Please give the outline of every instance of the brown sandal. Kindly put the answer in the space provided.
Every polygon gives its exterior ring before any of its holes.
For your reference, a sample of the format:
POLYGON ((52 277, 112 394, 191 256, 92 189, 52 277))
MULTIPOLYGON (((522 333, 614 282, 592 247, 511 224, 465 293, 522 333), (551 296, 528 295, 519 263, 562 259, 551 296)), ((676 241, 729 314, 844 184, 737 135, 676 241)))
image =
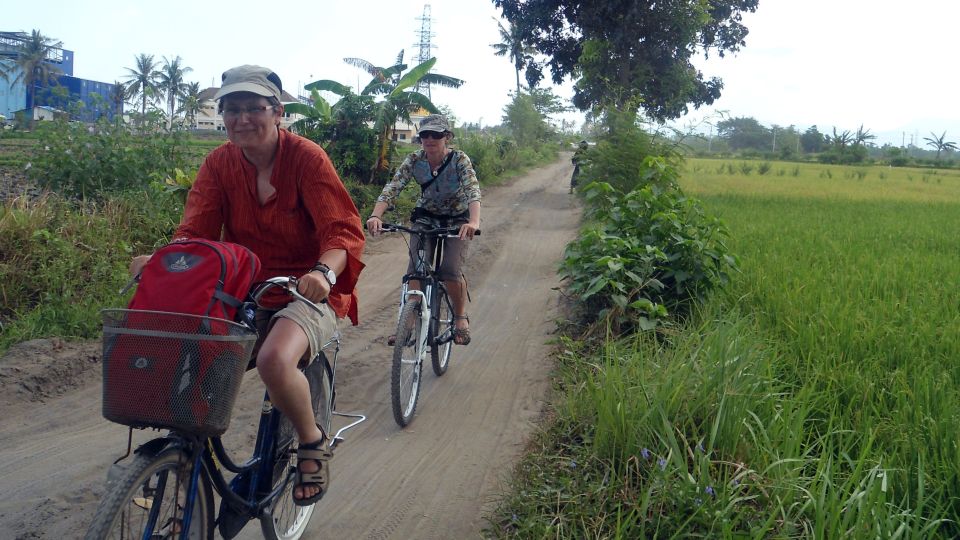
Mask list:
POLYGON ((316 486, 320 490, 312 496, 303 498, 292 497, 294 504, 298 506, 309 506, 321 499, 326 492, 329 480, 329 461, 332 457, 332 453, 326 444, 326 438, 322 437, 319 441, 307 444, 300 444, 296 452, 298 461, 296 469, 296 475, 294 487, 316 486), (301 470, 300 463, 305 460, 314 460, 318 466, 318 471, 308 472, 301 470))
MULTIPOLYGON (((470 328, 461 328, 455 327, 452 333, 455 345, 456 344, 465 346, 470 344, 471 340, 470 328)), ((466 320, 469 325, 469 317, 465 315, 462 316, 454 316, 454 321, 461 320, 466 320)))

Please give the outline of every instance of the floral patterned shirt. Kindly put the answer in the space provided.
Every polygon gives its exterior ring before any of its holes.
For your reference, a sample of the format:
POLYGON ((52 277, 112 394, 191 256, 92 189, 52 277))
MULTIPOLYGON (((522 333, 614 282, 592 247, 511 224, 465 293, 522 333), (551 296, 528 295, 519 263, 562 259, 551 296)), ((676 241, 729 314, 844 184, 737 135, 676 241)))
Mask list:
POLYGON ((453 216, 467 212, 470 202, 481 200, 480 186, 470 158, 461 150, 451 150, 446 165, 440 168, 435 176, 422 149, 408 155, 397 170, 392 180, 387 183, 377 201, 392 204, 409 182, 413 180, 421 186, 421 194, 415 206, 436 215, 453 216))

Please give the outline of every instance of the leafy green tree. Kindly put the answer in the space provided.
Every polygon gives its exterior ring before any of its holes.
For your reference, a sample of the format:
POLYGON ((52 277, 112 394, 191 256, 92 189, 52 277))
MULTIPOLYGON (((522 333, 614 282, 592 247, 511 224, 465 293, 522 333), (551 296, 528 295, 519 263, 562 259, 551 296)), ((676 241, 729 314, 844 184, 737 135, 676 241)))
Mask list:
MULTIPOLYGON (((372 97, 383 96, 382 100, 374 102, 374 129, 377 134, 377 140, 374 163, 370 171, 368 182, 376 183, 378 179, 388 168, 395 123, 400 119, 410 121, 410 114, 422 109, 438 114, 439 110, 428 97, 414 90, 418 83, 457 88, 465 81, 449 76, 429 72, 438 59, 432 58, 405 72, 407 65, 402 62, 403 56, 401 51, 395 64, 387 68, 376 66, 370 62, 359 58, 345 58, 345 62, 361 69, 374 76, 359 95, 372 97)), ((331 80, 321 80, 306 85, 305 89, 327 90, 345 97, 353 94, 349 87, 331 80)))
POLYGON ((287 112, 305 116, 290 127, 295 131, 323 146, 341 175, 363 181, 368 178, 374 163, 374 155, 371 149, 375 148, 377 143, 377 134, 369 125, 374 125, 375 115, 375 103, 373 97, 354 94, 349 87, 335 81, 321 80, 307 85, 307 89, 311 92, 310 104, 292 103, 285 106, 287 112), (319 91, 327 91, 342 96, 332 106, 320 95, 319 91))
POLYGON ((534 87, 543 77, 544 68, 549 67, 554 82, 560 84, 568 75, 576 80, 573 104, 582 110, 597 107, 637 110, 641 108, 652 118, 660 120, 682 116, 691 104, 696 107, 713 103, 720 95, 722 83, 717 77, 707 80, 690 60, 696 51, 715 52, 721 56, 743 47, 748 30, 741 22, 742 13, 756 11, 758 0, 704 0, 692 2, 665 2, 661 0, 492 0, 516 31, 518 37, 547 57, 545 61, 530 61, 526 67, 526 79, 534 87))
POLYGON ((816 153, 821 152, 826 143, 826 137, 818 129, 816 125, 814 125, 804 131, 800 138, 800 143, 802 148, 805 153, 816 153))
POLYGON ((855 133, 848 130, 838 131, 835 126, 832 131, 832 136, 826 136, 825 141, 830 148, 819 156, 820 162, 842 164, 861 163, 867 158, 868 152, 864 144, 865 141, 875 137, 862 127, 855 133))
POLYGON ((186 94, 189 85, 184 80, 184 76, 188 73, 192 71, 192 68, 182 65, 182 60, 179 55, 171 60, 164 57, 163 62, 157 78, 160 94, 166 96, 167 114, 167 128, 169 129, 172 125, 174 114, 178 109, 177 104, 186 94))
POLYGON ((751 117, 735 117, 722 120, 716 124, 718 136, 726 141, 730 149, 735 151, 747 149, 764 150, 771 150, 772 134, 770 129, 762 125, 755 119, 751 117))
POLYGON ((945 131, 938 137, 931 131, 931 137, 924 137, 924 140, 927 141, 927 145, 933 147, 937 152, 936 157, 936 161, 939 161, 941 152, 945 150, 950 151, 958 149, 956 142, 946 141, 946 131, 945 131))
POLYGON ((29 102, 31 106, 36 107, 36 93, 37 87, 46 87, 56 82, 57 77, 63 74, 61 69, 47 60, 51 52, 62 47, 62 42, 45 36, 38 30, 32 30, 30 36, 16 47, 14 58, 0 60, 0 77, 14 84, 22 82, 27 89, 30 98, 29 102))
POLYGON ((135 57, 135 68, 125 68, 128 72, 126 86, 127 96, 132 99, 137 98, 141 99, 141 117, 146 118, 148 101, 153 101, 160 93, 159 80, 160 74, 158 69, 159 65, 155 60, 154 56, 141 53, 135 57))
POLYGON ((571 110, 571 108, 563 103, 563 99, 553 93, 552 89, 546 88, 531 88, 528 93, 532 100, 534 106, 540 114, 547 118, 553 115, 563 113, 571 110))
POLYGON ((533 62, 533 54, 535 51, 532 47, 526 44, 523 37, 519 33, 516 26, 511 25, 510 29, 505 28, 502 23, 498 21, 498 28, 501 38, 501 42, 489 45, 495 50, 495 56, 507 56, 513 63, 515 68, 516 80, 516 91, 518 95, 521 91, 520 78, 520 73, 528 63, 533 62))
POLYGON ((534 99, 530 94, 521 92, 514 97, 513 101, 504 108, 503 122, 510 130, 518 145, 523 146, 529 146, 546 139, 551 129, 544 116, 535 105, 534 99))

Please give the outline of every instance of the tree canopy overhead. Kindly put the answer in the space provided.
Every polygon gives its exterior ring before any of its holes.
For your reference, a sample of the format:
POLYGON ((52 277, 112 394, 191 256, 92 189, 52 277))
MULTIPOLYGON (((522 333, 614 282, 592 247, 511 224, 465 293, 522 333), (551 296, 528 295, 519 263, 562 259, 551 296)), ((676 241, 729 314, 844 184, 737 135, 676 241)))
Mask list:
POLYGON ((689 106, 709 105, 720 96, 723 82, 716 78, 706 79, 690 60, 700 50, 706 55, 713 51, 721 57, 744 46, 748 30, 742 23, 742 13, 756 11, 759 0, 690 0, 686 1, 658 0, 493 0, 521 39, 544 56, 541 60, 527 62, 526 79, 534 87, 544 76, 544 70, 548 68, 554 82, 560 84, 567 75, 576 81, 573 103, 582 110, 614 106, 619 109, 644 110, 652 119, 663 120, 679 117, 687 111, 689 106))

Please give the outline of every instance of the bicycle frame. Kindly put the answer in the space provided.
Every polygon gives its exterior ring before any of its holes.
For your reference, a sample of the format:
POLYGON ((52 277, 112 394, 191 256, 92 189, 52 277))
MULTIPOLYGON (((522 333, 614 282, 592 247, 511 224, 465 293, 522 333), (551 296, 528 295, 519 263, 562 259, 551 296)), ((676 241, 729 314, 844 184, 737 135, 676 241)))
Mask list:
POLYGON ((442 280, 437 279, 435 270, 442 260, 445 244, 445 237, 457 237, 458 226, 419 229, 411 228, 396 224, 384 224, 384 231, 402 231, 418 236, 418 249, 415 257, 414 272, 405 274, 402 279, 401 296, 398 311, 398 319, 410 297, 419 297, 421 302, 421 317, 422 323, 418 339, 420 356, 424 355, 432 312, 432 299, 436 288, 446 288, 442 280), (426 247, 426 239, 431 236, 436 237, 436 243, 428 258, 426 247), (418 281, 421 289, 410 289, 409 281, 418 281))

